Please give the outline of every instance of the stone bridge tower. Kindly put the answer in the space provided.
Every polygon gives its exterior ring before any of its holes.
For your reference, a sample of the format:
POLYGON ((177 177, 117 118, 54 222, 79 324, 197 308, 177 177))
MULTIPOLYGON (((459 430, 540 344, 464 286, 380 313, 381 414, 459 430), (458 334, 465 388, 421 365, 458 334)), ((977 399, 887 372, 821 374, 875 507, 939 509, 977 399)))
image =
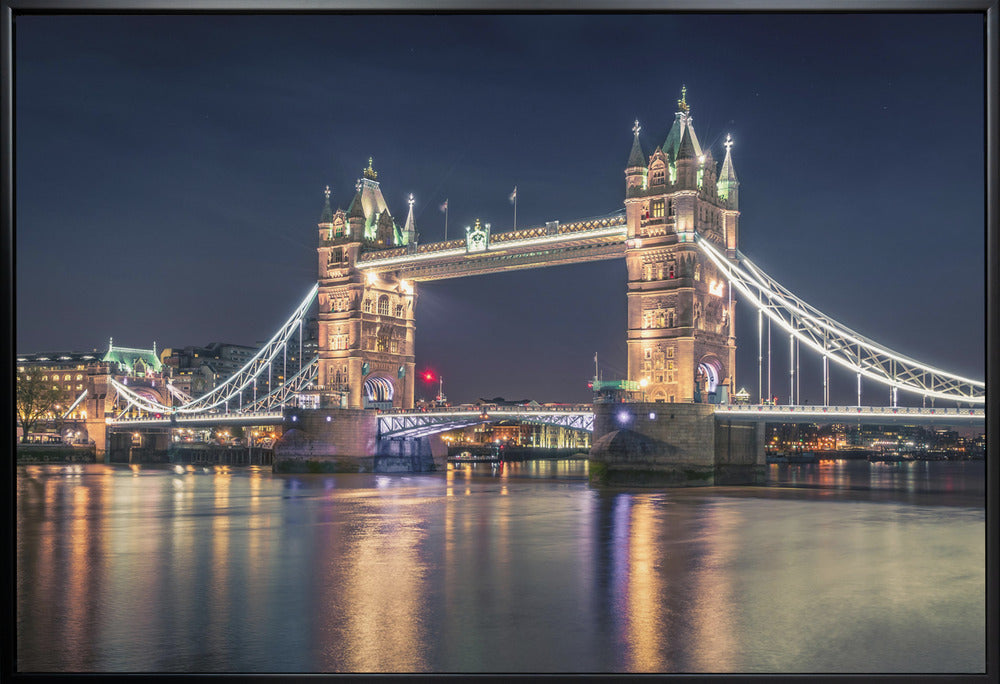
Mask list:
POLYGON ((355 196, 347 210, 332 211, 327 187, 325 205, 319 226, 318 357, 318 382, 325 403, 346 408, 388 407, 412 408, 414 399, 414 312, 416 297, 416 285, 389 275, 364 274, 357 266, 362 254, 371 250, 393 249, 415 243, 412 196, 405 228, 400 229, 391 216, 377 181, 377 173, 370 163, 357 183, 355 196))
POLYGON ((627 329, 628 379, 642 384, 646 401, 688 402, 720 400, 725 392, 732 393, 736 346, 733 325, 734 304, 728 283, 693 241, 695 233, 714 242, 733 259, 738 245, 738 188, 730 153, 731 142, 727 137, 725 161, 719 175, 710 149, 702 150, 692 124, 684 88, 668 137, 647 159, 639 143, 639 122, 635 122, 633 144, 626 170, 627 263, 627 329))

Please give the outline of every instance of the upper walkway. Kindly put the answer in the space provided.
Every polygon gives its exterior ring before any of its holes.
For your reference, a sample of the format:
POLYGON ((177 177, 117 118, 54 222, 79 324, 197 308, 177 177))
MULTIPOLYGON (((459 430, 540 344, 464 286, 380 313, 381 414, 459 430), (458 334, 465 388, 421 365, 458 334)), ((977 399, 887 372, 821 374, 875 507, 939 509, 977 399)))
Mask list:
POLYGON ((419 282, 512 270, 620 258, 624 256, 627 228, 624 211, 604 216, 561 224, 557 220, 541 226, 490 234, 487 230, 480 231, 482 239, 477 241, 466 238, 363 253, 357 263, 357 268, 365 272, 377 273, 392 272, 407 280, 419 282))

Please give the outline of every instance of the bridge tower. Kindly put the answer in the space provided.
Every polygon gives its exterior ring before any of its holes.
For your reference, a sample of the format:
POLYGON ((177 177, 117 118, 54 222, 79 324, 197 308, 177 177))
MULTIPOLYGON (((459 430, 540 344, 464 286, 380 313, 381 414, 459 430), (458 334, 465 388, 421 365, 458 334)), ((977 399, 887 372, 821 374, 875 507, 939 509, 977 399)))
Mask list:
POLYGON ((331 210, 328 186, 325 204, 319 225, 319 292, 318 383, 327 403, 346 408, 412 408, 414 396, 414 314, 416 291, 414 284, 387 274, 366 276, 357 267, 358 259, 367 251, 399 248, 415 242, 412 197, 405 227, 401 229, 395 222, 385 202, 370 158, 348 210, 331 210))
POLYGON ((626 183, 627 348, 628 379, 642 384, 647 401, 687 402, 720 400, 723 391, 732 392, 736 345, 733 326, 734 303, 727 282, 693 242, 695 233, 726 249, 728 257, 734 258, 738 243, 738 188, 730 153, 731 142, 727 137, 725 162, 719 176, 710 149, 701 149, 686 99, 686 88, 682 88, 678 109, 666 140, 647 159, 640 146, 638 120, 633 129, 635 137, 625 173, 626 183))

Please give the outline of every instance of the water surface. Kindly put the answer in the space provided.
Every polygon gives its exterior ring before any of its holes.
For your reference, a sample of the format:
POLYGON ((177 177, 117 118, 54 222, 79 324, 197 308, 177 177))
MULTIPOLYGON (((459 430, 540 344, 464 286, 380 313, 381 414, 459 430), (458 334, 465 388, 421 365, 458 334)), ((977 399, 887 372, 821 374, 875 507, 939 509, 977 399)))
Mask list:
POLYGON ((195 672, 982 672, 985 668, 985 525, 982 462, 877 464, 842 462, 770 467, 771 486, 655 490, 590 488, 584 462, 534 461, 496 469, 484 464, 424 475, 274 475, 260 468, 171 469, 100 465, 19 467, 17 477, 17 667, 19 671, 195 672))

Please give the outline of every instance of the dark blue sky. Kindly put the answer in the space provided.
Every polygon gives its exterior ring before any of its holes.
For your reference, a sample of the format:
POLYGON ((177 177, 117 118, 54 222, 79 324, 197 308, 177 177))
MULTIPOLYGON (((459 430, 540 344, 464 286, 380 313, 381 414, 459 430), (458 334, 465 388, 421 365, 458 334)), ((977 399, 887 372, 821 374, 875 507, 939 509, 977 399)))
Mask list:
MULTIPOLYGON (((479 217, 504 231, 513 221, 508 195, 518 185, 518 226, 601 215, 621 208, 633 119, 640 119, 645 153, 664 140, 684 82, 698 138, 722 160, 721 140, 731 132, 741 200, 741 248, 774 278, 815 306, 857 331, 929 364, 976 378, 984 378, 985 237, 983 21, 978 14, 872 15, 252 16, 17 17, 15 28, 16 162, 16 345, 18 352, 105 348, 111 335, 119 345, 162 348, 220 341, 251 344, 268 338, 316 280, 316 227, 328 183, 336 206, 345 206, 370 155, 393 215, 405 219, 407 194, 413 193, 421 242, 443 239, 444 217, 437 206, 448 198, 450 236, 479 217)), ((498 395, 547 401, 586 401, 595 350, 607 378, 625 375, 625 262, 613 261, 422 284, 418 291, 416 364, 440 371, 453 402, 498 395)), ((756 316, 740 311, 737 385, 756 388, 756 316)), ((819 360, 803 357, 802 397, 820 401, 819 360)), ((774 392, 787 396, 787 362, 775 353, 774 392)), ((835 377, 833 400, 854 401, 854 379, 835 377)), ((865 400, 880 404, 888 391, 870 384, 865 400)))

